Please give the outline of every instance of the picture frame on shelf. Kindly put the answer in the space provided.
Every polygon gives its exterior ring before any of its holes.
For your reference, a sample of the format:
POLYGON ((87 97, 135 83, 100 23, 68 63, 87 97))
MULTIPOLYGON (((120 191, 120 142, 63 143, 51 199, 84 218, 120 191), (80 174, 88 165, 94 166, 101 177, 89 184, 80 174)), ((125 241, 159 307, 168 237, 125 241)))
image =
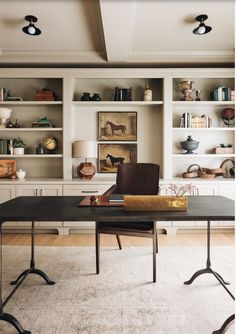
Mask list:
POLYGON ((137 161, 137 144, 112 144, 108 143, 110 144, 98 144, 98 167, 97 169, 98 173, 115 173, 117 172, 117 168, 120 163, 136 163, 137 161))
POLYGON ((137 112, 116 112, 110 111, 112 112, 98 112, 98 141, 137 141, 137 112))

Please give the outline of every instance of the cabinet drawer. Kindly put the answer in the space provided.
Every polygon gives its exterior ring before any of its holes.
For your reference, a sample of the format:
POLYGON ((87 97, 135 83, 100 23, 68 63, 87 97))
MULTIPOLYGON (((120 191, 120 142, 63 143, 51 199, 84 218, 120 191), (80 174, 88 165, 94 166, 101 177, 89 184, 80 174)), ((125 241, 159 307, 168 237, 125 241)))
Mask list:
POLYGON ((102 195, 106 190, 110 188, 111 185, 102 185, 98 184, 92 185, 83 185, 69 186, 65 185, 63 188, 63 192, 64 196, 79 196, 98 195, 102 195))

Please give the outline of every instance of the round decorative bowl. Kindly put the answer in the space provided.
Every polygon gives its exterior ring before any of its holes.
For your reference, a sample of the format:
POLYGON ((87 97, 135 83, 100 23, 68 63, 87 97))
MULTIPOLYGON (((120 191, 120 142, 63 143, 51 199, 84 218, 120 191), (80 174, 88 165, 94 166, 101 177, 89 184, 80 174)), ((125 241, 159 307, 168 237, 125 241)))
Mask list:
POLYGON ((16 171, 16 175, 18 179, 24 179, 26 175, 26 172, 21 169, 18 171, 16 171))
POLYGON ((199 142, 195 140, 193 140, 191 136, 188 136, 187 140, 180 142, 182 148, 188 152, 185 152, 185 154, 191 154, 195 153, 193 151, 198 148, 199 142))

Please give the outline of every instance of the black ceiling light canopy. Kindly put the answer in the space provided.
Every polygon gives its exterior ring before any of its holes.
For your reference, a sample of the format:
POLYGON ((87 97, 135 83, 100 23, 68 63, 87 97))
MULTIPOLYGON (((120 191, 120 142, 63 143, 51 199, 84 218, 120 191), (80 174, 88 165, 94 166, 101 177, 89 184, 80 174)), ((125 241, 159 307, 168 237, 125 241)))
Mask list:
POLYGON ((199 26, 193 30, 193 33, 197 35, 202 35, 207 33, 211 31, 212 29, 212 27, 208 26, 205 25, 204 21, 208 19, 208 15, 204 14, 200 14, 202 15, 198 15, 195 19, 200 22, 199 26))
POLYGON ((36 17, 32 15, 27 15, 26 17, 25 15, 25 20, 29 22, 29 25, 22 28, 22 31, 27 34, 29 35, 36 36, 34 35, 39 35, 41 34, 41 30, 39 28, 35 27, 35 25, 34 23, 38 21, 37 17, 36 17))

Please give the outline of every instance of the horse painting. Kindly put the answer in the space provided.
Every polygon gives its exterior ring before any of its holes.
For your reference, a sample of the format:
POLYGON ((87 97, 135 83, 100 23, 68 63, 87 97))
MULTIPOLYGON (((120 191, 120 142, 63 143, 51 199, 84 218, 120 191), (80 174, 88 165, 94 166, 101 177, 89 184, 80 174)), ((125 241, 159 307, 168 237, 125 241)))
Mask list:
POLYGON ((113 168, 114 168, 116 163, 120 163, 122 164, 124 162, 125 158, 121 157, 115 157, 109 154, 107 154, 106 158, 109 158, 111 162, 113 168))
POLYGON ((107 121, 106 126, 110 125, 112 133, 112 136, 114 136, 114 132, 117 131, 121 130, 121 133, 124 134, 125 134, 126 130, 126 126, 121 124, 117 125, 109 121, 107 121))

